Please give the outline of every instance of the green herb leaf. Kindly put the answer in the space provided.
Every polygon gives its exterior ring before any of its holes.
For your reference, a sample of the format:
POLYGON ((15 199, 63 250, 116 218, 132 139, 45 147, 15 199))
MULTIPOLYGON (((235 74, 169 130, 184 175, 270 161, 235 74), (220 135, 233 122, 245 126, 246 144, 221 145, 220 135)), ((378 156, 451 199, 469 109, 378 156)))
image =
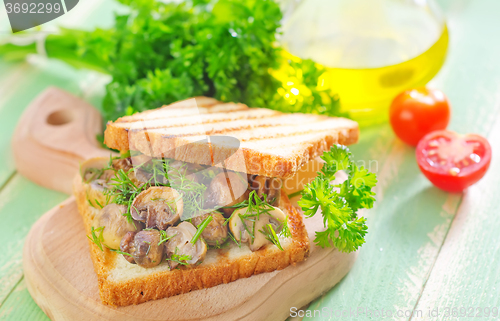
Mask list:
POLYGON ((170 257, 169 259, 167 256, 166 261, 172 261, 177 263, 181 265, 188 265, 187 261, 191 260, 192 258, 191 256, 186 254, 182 255, 178 253, 178 249, 176 246, 175 251, 170 257))
MULTIPOLYGON (((106 94, 102 104, 105 121, 197 96, 209 96, 224 101, 242 102, 250 106, 271 108, 286 112, 300 112, 333 115, 339 115, 339 100, 331 89, 318 86, 318 82, 325 69, 310 60, 301 60, 286 53, 277 43, 282 15, 277 1, 255 0, 248 1, 236 0, 204 0, 182 1, 120 0, 128 9, 126 14, 115 14, 114 24, 111 28, 88 31, 62 28, 58 34, 48 35, 45 40, 45 49, 50 58, 61 60, 75 67, 92 69, 111 75, 113 80, 106 86, 106 94)), ((34 43, 24 47, 8 44, 0 46, 0 54, 6 60, 20 60, 37 51, 34 43)))
POLYGON ((275 245, 282 251, 284 250, 281 245, 280 242, 279 238, 277 234, 271 224, 267 224, 260 230, 258 231, 265 235, 266 239, 267 239, 275 245))
POLYGON ((351 252, 356 250, 363 244, 367 229, 365 218, 356 216, 360 208, 372 208, 375 200, 372 188, 376 186, 377 180, 375 175, 362 167, 358 167, 351 159, 351 154, 345 146, 338 145, 333 147, 321 157, 325 163, 315 179, 304 187, 301 199, 297 202, 302 208, 304 215, 309 217, 313 216, 321 209, 326 230, 321 232, 316 232, 315 243, 322 247, 329 247, 333 245, 343 252, 351 252), (348 174, 348 178, 342 183, 334 186, 330 182, 334 179, 336 174, 339 170, 343 170, 348 174))
POLYGON ((91 229, 91 236, 88 236, 87 234, 88 239, 90 240, 99 247, 100 250, 103 251, 103 244, 104 240, 103 237, 103 233, 104 227, 100 227, 96 229, 92 226, 91 229))
POLYGON ((124 252, 118 249, 114 249, 104 244, 103 234, 104 226, 95 229, 92 225, 91 230, 91 236, 86 235, 92 242, 98 246, 101 251, 104 251, 104 247, 108 248, 109 250, 119 254, 131 256, 131 257, 133 256, 129 253, 124 252))
MULTIPOLYGON (((245 213, 238 215, 242 222, 245 229, 248 233, 251 239, 252 244, 255 238, 256 228, 256 223, 259 219, 261 215, 268 214, 266 215, 271 215, 269 212, 275 208, 267 202, 267 196, 265 193, 262 198, 262 199, 257 195, 256 191, 251 191, 249 194, 248 200, 245 200, 232 206, 226 206, 221 208, 242 208, 246 207, 245 213), (249 222, 252 227, 248 227, 249 222)), ((235 214, 236 210, 227 218, 223 225, 226 225, 229 221, 235 214)))
POLYGON ((160 242, 159 240, 158 246, 159 246, 163 243, 167 241, 176 235, 176 234, 173 235, 169 237, 166 233, 166 231, 164 230, 159 230, 160 234, 160 242))
POLYGON ((208 225, 213 219, 213 217, 211 216, 206 217, 203 221, 199 226, 196 232, 191 241, 192 245, 196 243, 203 232, 208 225))
POLYGON ((133 255, 129 253, 121 251, 122 250, 117 249, 113 249, 108 247, 108 250, 109 248, 111 252, 112 251, 118 254, 125 255, 132 257, 133 257, 133 255))

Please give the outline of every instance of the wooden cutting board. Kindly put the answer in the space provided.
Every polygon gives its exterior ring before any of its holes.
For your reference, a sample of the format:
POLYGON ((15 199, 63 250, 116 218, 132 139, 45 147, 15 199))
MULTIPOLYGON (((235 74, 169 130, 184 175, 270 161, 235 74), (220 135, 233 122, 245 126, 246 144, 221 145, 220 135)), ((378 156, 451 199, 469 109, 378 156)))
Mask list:
POLYGON ((39 185, 71 195, 72 191, 72 181, 78 171, 80 163, 85 159, 102 156, 109 157, 111 151, 100 148, 95 136, 102 133, 102 120, 99 112, 85 101, 62 90, 54 87, 50 87, 40 94, 26 109, 20 119, 14 132, 12 143, 13 153, 17 170, 23 175, 39 185))
MULTIPOLYGON (((332 248, 322 249, 312 245, 310 257, 305 261, 280 271, 261 274, 211 288, 132 306, 116 308, 102 304, 99 297, 97 280, 90 257, 88 243, 81 218, 78 213, 74 197, 70 198, 42 216, 33 226, 27 237, 23 253, 23 266, 28 289, 34 300, 52 320, 284 320, 289 316, 291 307, 301 308, 335 285, 348 273, 356 258, 356 253, 344 254, 332 248)), ((49 88, 30 105, 18 124, 13 140, 16 164, 21 174, 46 187, 68 192, 80 162, 86 158, 98 156, 109 156, 109 151, 101 150, 93 138, 100 131, 101 119, 94 109, 82 100, 56 88, 49 88)), ((314 233, 322 227, 321 215, 304 220, 310 239, 314 239, 314 233)))
MULTIPOLYGON (((74 197, 69 199, 47 213, 35 223, 27 237, 23 255, 23 266, 28 289, 36 303, 53 320, 253 320, 284 320, 289 316, 291 307, 299 308, 307 304, 340 281, 349 270, 354 262, 356 254, 345 254, 332 249, 324 249, 313 247, 310 256, 306 261, 279 271, 261 274, 214 287, 134 306, 115 308, 102 304, 99 297, 97 280, 89 254, 89 247, 82 221, 78 213, 74 197)), ((305 220, 310 237, 314 237, 314 229, 321 227, 321 217, 305 220)))

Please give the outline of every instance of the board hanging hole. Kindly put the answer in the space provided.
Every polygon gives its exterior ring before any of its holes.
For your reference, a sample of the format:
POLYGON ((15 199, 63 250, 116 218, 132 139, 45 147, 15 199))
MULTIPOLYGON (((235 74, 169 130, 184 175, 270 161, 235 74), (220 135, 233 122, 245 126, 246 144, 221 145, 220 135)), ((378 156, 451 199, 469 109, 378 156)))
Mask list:
POLYGON ((68 109, 61 109, 63 110, 58 110, 53 112, 49 114, 46 120, 49 125, 58 126, 67 124, 73 121, 74 116, 72 111, 68 109))

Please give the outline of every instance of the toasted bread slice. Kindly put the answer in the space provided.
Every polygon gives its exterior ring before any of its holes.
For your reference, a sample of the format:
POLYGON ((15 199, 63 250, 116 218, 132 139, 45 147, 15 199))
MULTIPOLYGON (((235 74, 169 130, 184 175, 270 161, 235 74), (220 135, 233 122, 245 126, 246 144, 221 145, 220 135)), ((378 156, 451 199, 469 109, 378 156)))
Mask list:
MULTIPOLYGON (((103 303, 115 306, 125 306, 168 297, 199 289, 208 288, 221 284, 230 282, 257 274, 279 270, 303 260, 309 255, 309 239, 299 211, 292 206, 283 190, 279 206, 287 216, 291 237, 281 239, 282 251, 272 243, 257 251, 252 252, 247 245, 243 244, 239 247, 229 239, 225 247, 218 249, 210 249, 204 261, 199 265, 192 267, 183 266, 178 269, 170 270, 166 262, 152 268, 144 268, 126 261, 123 256, 105 248, 102 252, 95 243, 89 241, 91 256, 98 279, 99 291, 103 303)), ((83 219, 87 234, 90 235, 92 223, 99 210, 91 206, 86 194, 86 185, 79 174, 74 180, 74 192, 77 202, 79 211, 83 219)))
POLYGON ((164 157, 197 164, 216 166, 222 166, 231 170, 270 177, 288 178, 292 176, 306 163, 321 154, 335 144, 348 145, 357 142, 359 133, 358 124, 352 120, 308 114, 287 114, 264 108, 249 108, 244 104, 222 103, 211 98, 197 97, 160 108, 121 118, 114 122, 109 122, 105 134, 105 143, 108 147, 122 151, 138 151, 152 157, 164 157))

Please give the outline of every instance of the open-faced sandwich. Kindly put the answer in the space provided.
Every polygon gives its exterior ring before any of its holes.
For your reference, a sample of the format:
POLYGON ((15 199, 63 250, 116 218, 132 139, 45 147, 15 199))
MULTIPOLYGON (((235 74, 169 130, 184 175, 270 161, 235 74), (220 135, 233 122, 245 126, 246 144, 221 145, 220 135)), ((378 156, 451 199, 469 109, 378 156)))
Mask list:
MULTIPOLYGON (((106 304, 123 306, 171 296, 230 282, 257 274, 282 269, 306 259, 309 253, 309 241, 301 212, 291 204, 283 186, 285 182, 294 182, 293 177, 309 162, 336 144, 352 144, 358 139, 358 123, 347 119, 301 114, 286 114, 262 108, 249 108, 243 104, 221 103, 213 99, 200 97, 127 117, 108 123, 105 133, 105 143, 109 147, 120 151, 122 155, 105 159, 91 159, 82 164, 80 174, 75 180, 74 193, 90 240, 91 255, 98 278, 101 299, 106 304)), ((354 221, 356 208, 351 216, 354 221)))

